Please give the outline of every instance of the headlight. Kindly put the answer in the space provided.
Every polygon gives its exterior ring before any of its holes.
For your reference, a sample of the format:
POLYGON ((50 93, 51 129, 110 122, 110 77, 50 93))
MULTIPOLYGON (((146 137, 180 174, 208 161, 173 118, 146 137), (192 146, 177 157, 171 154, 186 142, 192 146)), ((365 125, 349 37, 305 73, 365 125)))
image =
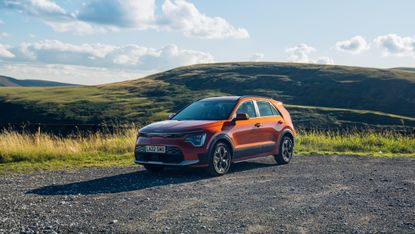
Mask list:
POLYGON ((140 132, 138 132, 138 137, 148 137, 148 134, 140 132))
POLYGON ((147 137, 147 134, 143 133, 142 133, 139 131, 138 131, 136 140, 136 144, 137 146, 140 137, 147 137))
POLYGON ((196 134, 188 136, 185 138, 185 142, 189 142, 195 147, 200 147, 204 145, 206 137, 206 133, 199 133, 201 134, 196 134))
POLYGON ((136 141, 136 145, 138 145, 138 142, 140 137, 140 133, 138 133, 137 136, 136 141))

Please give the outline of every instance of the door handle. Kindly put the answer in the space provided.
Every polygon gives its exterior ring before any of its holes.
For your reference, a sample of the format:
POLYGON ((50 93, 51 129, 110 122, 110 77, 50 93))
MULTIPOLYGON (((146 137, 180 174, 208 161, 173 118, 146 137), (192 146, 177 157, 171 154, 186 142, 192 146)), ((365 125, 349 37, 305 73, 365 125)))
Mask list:
POLYGON ((257 123, 253 126, 257 127, 261 127, 263 125, 261 123, 257 123))
POLYGON ((283 124, 283 122, 284 121, 280 120, 276 123, 279 124, 283 124))

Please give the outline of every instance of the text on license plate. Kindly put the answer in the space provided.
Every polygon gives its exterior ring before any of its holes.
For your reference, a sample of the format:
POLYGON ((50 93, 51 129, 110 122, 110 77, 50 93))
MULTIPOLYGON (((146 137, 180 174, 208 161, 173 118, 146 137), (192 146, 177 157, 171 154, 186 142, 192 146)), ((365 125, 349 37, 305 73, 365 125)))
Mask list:
POLYGON ((159 153, 165 153, 166 149, 165 150, 165 146, 153 146, 149 145, 147 146, 146 147, 146 152, 159 153))

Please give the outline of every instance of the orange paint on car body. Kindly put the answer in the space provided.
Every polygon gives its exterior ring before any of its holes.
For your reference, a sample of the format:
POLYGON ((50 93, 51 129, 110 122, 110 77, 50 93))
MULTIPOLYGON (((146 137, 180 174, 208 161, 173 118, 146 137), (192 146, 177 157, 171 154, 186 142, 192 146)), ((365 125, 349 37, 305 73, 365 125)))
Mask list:
POLYGON ((135 151, 135 162, 143 165, 150 170, 158 170, 165 166, 206 167, 220 171, 215 173, 211 171, 211 174, 218 175, 226 173, 231 163, 257 157, 274 155, 279 163, 287 163, 291 160, 296 133, 290 115, 281 102, 268 98, 253 96, 225 96, 203 99, 188 106, 168 120, 154 123, 140 129, 135 151), (286 152, 285 160, 282 151, 286 152), (221 169, 221 165, 226 167, 221 169), (217 156, 221 154, 225 156, 217 156))

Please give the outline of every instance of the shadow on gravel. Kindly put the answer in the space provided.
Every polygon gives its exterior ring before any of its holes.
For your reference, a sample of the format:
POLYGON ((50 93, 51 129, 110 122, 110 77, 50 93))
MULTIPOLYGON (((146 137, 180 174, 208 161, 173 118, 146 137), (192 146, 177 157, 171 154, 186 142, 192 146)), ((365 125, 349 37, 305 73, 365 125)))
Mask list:
MULTIPOLYGON (((116 175, 89 180, 59 185, 50 185, 31 190, 27 192, 28 194, 49 195, 85 195, 109 193, 115 193, 133 191, 159 186, 192 182, 198 180, 211 179, 203 170, 191 169, 180 169, 170 168, 161 173, 152 173, 142 170, 135 172, 116 175)), ((276 164, 263 163, 259 162, 240 162, 231 167, 231 173, 236 173, 257 168, 270 167, 276 166, 276 164)))

